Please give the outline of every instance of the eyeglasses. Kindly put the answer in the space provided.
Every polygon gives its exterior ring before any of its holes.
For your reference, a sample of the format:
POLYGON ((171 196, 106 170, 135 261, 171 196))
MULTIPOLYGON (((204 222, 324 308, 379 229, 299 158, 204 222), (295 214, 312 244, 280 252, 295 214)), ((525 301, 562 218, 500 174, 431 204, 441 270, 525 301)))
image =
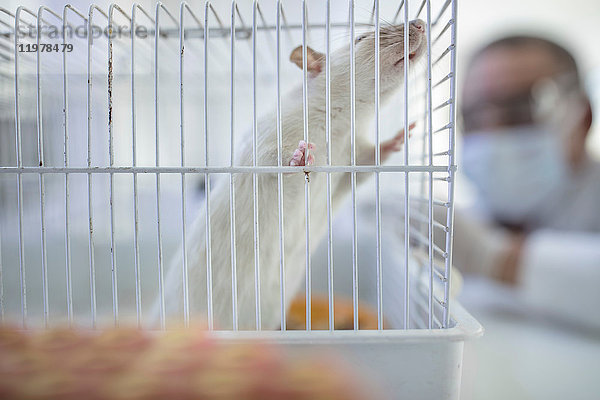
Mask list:
POLYGON ((556 108, 560 106, 561 101, 576 92, 581 90, 576 74, 572 73, 562 73, 549 78, 542 78, 523 91, 508 96, 483 98, 473 102, 462 109, 464 132, 491 127, 523 125, 548 121, 556 108))

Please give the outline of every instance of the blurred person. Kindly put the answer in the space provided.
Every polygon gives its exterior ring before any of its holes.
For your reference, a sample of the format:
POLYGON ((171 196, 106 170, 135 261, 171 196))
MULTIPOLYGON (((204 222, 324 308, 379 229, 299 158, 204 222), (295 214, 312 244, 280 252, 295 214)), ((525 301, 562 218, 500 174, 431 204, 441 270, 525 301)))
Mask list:
POLYGON ((551 41, 533 36, 511 36, 496 40, 481 49, 471 60, 464 78, 461 109, 463 128, 462 157, 459 161, 459 171, 468 179, 476 194, 473 206, 468 208, 457 207, 455 216, 454 265, 467 274, 482 274, 516 287, 525 304, 546 314, 600 329, 600 164, 588 155, 585 144, 592 122, 592 112, 589 100, 583 88, 575 59, 566 49, 551 41))

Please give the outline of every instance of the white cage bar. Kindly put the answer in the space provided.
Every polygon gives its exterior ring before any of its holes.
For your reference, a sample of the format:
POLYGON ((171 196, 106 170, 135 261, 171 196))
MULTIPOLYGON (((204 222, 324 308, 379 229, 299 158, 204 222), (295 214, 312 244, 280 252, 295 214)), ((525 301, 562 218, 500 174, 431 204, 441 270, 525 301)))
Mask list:
MULTIPOLYGON (((285 344, 291 352, 330 346, 340 349, 348 361, 374 370, 390 398, 458 398, 463 340, 481 333, 481 327, 452 298, 452 250, 455 160, 457 0, 324 0, 243 0, 217 3, 206 0, 203 4, 158 2, 153 11, 134 3, 128 11, 113 3, 107 7, 91 4, 86 11, 67 4, 61 9, 0 8, 0 128, 0 172, 0 317, 3 322, 19 323, 28 328, 66 324, 91 328, 131 323, 140 327, 169 328, 174 320, 186 327, 202 324, 223 340, 271 339, 285 344), (423 20, 425 50, 421 59, 411 64, 409 46, 403 46, 403 83, 386 103, 381 100, 382 32, 391 26, 416 24, 423 20), (359 36, 373 31, 373 97, 373 116, 368 133, 374 146, 372 161, 362 161, 357 102, 364 79, 356 74, 364 66, 356 60, 359 36), (339 87, 335 80, 340 68, 331 59, 342 46, 347 48, 349 116, 347 120, 348 149, 341 162, 337 158, 339 87), (288 110, 293 86, 302 107, 297 125, 306 146, 305 161, 312 153, 320 157, 313 165, 290 166, 285 132, 289 129, 288 110), (310 47, 323 51, 323 110, 311 109, 310 47), (294 232, 286 183, 291 176, 303 177, 298 204, 304 217, 294 232), (380 147, 402 127, 405 133, 404 150, 386 160, 380 147), (291 298, 299 294, 304 308, 302 331, 293 331, 291 298), (338 301, 351 303, 351 324, 345 332, 338 327, 338 301), (264 162, 262 150, 266 139, 260 135, 267 120, 272 128, 272 161, 264 162), (301 256, 303 289, 297 293, 286 281, 301 256), (165 274, 176 270, 181 288, 176 309, 165 274), (320 137, 310 122, 322 117, 323 148, 311 149, 307 143, 320 137), (347 177, 349 204, 337 204, 336 185, 347 177), (222 266, 213 261, 227 251, 227 294, 214 288, 223 285, 222 266), (362 313, 372 308, 376 321, 373 332, 362 330, 362 313), (290 51, 301 45, 302 72, 286 60, 290 51), (241 260, 237 248, 246 242, 252 250, 250 258, 241 260), (317 322, 313 306, 327 309, 326 321, 317 322), (276 265, 263 265, 263 254, 275 254, 276 265), (301 255, 288 253, 289 244, 302 243, 301 255), (247 177, 250 189, 248 199, 238 185, 247 177), (273 196, 272 210, 261 209, 265 196, 273 196), (249 231, 236 228, 239 218, 248 219, 249 231), (221 326, 225 307, 230 314, 228 329, 221 326), (238 161, 244 145, 250 150, 246 162, 238 161), (273 177, 271 192, 262 185, 265 177, 273 177), (195 301, 194 290, 204 293, 203 305, 195 301), (278 327, 264 323, 274 312, 278 327), (53 26, 63 34, 56 38, 47 34, 53 26), (228 226, 226 234, 215 228, 220 222, 228 226), (226 201, 216 192, 225 184, 226 201), (215 214, 224 204, 228 200, 225 214, 215 214), (269 273, 277 284, 264 284, 269 273), (263 234, 266 225, 274 232, 273 236, 263 234), (200 230, 203 242, 192 241, 200 230), (203 214, 202 227, 193 224, 203 214)), ((409 29, 404 29, 401 41, 409 42, 409 29)))
MULTIPOLYGON (((349 174, 352 221, 351 280, 354 330, 359 330, 361 237, 359 176, 374 176, 375 302, 378 330, 385 329, 387 267, 383 262, 384 240, 382 197, 385 176, 396 176, 404 196, 398 211, 403 222, 403 288, 403 328, 451 328, 450 287, 455 158, 456 1, 423 0, 391 4, 379 2, 328 1, 323 4, 304 0, 266 7, 267 1, 231 1, 228 9, 206 1, 201 9, 182 2, 177 13, 159 1, 153 14, 136 3, 129 12, 113 4, 106 10, 92 4, 86 13, 67 4, 62 10, 18 8, 15 13, 1 8, 1 41, 15 51, 0 49, 3 80, 13 86, 12 94, 14 135, 1 138, 14 145, 15 153, 0 159, 2 210, 2 315, 8 319, 19 316, 23 325, 39 322, 27 310, 39 310, 45 326, 56 316, 78 324, 96 326, 109 297, 115 325, 124 313, 142 327, 149 291, 143 286, 152 278, 160 306, 160 327, 167 326, 163 264, 177 252, 181 254, 183 321, 186 326, 196 319, 191 302, 188 252, 189 222, 196 209, 208 215, 204 233, 208 244, 214 240, 210 222, 212 181, 226 175, 229 179, 232 329, 238 330, 238 278, 236 250, 236 176, 252 176, 251 217, 253 248, 253 299, 256 330, 262 330, 262 293, 260 195, 259 176, 270 173, 277 177, 277 243, 272 243, 279 255, 280 328, 286 331, 286 269, 285 238, 284 181, 286 174, 304 173, 304 239, 306 329, 311 331, 313 279, 311 223, 311 173, 324 173, 326 178, 326 243, 325 273, 329 331, 335 330, 334 300, 336 296, 335 245, 332 175, 349 174), (409 64, 409 46, 404 47, 404 84, 396 100, 403 105, 398 127, 409 133, 413 119, 421 124, 405 141, 401 162, 383 163, 379 147, 387 130, 380 101, 380 52, 375 52, 374 162, 370 165, 357 164, 355 56, 356 33, 374 30, 375 49, 380 47, 380 29, 391 23, 409 25, 416 17, 426 20, 427 50, 420 65, 409 64), (302 93, 304 142, 310 141, 308 45, 323 46, 325 57, 325 162, 300 168, 286 165, 282 134, 284 95, 290 75, 284 52, 298 44, 302 45, 302 93), (350 54, 350 163, 341 166, 332 161, 332 75, 330 58, 336 34, 345 35, 350 54), (43 28, 56 20, 62 30, 82 22, 90 33, 97 24, 112 33, 118 19, 125 20, 130 32, 125 36, 84 37, 88 51, 45 54, 43 28), (259 160, 257 136, 262 97, 269 90, 273 93, 277 165, 262 165, 259 160), (48 242, 57 243, 57 227, 49 229, 46 215, 61 206, 64 283, 55 286, 48 276, 49 263, 59 262, 54 254, 49 260, 48 242), (87 226, 88 297, 80 297, 82 263, 74 264, 74 250, 79 261, 81 221, 87 226), (34 98, 37 145, 24 148, 22 124, 31 117, 23 112, 22 103, 34 98), (250 165, 239 165, 236 160, 240 121, 245 118, 252 148, 250 165), (154 246, 142 227, 149 219, 147 200, 140 197, 149 190, 145 177, 154 175, 154 246), (73 108, 77 75, 85 76, 85 129, 74 123, 79 108, 73 108), (105 243, 109 248, 110 296, 97 290, 98 269, 105 243), (131 218, 126 221, 117 216, 124 185, 120 177, 131 177, 131 218), (46 75, 55 57, 61 65, 62 91, 54 93, 46 75), (164 193, 177 199, 177 229, 173 231, 174 222, 165 220, 164 193), (32 304, 28 279, 40 268, 41 304, 32 304), (104 134, 95 119, 108 118, 106 156, 96 145, 96 135, 104 134), (59 140, 55 120, 61 117, 62 157, 59 164, 47 144, 59 140), (418 294, 418 280, 409 267, 416 259, 426 274, 424 296, 418 294), (14 34, 24 28, 35 31, 36 51, 23 52, 21 45, 33 46, 27 36, 14 34), (191 203, 191 184, 200 182, 206 198, 200 203, 191 203), (139 92, 149 72, 153 79, 152 103, 139 92), (104 220, 95 199, 108 194, 108 220, 104 220), (139 110, 154 112, 152 139, 139 110), (210 79, 218 64, 225 70, 229 83, 210 79), (39 193, 37 222, 31 215, 31 191, 39 193), (149 277, 147 248, 156 252, 154 277, 149 277), (228 140, 224 138, 220 109, 228 110, 228 140), (62 115, 55 115, 48 100, 53 95, 62 105, 62 115), (178 52, 176 73, 165 65, 176 47, 178 52), (229 90, 226 106, 211 100, 224 89, 229 90), (85 157, 75 157, 73 139, 84 144, 85 157), (19 307, 8 289, 17 275, 19 307), (48 197, 58 186, 55 177, 62 177, 62 198, 48 197), (189 102, 197 99, 202 107, 198 117, 189 111, 189 102), (214 146, 228 144, 227 164, 223 160, 214 146), (64 304, 56 303, 56 287, 65 287, 64 304), (74 195, 81 190, 85 198, 83 214, 74 195), (131 266, 120 261, 120 252, 131 253, 131 266), (154 160, 148 163, 148 141, 154 142, 154 160), (201 151, 191 157, 188 143, 200 146, 201 151), (179 133, 166 140, 167 123, 179 133), (126 81, 131 99, 120 98, 126 81), (37 226, 39 242, 26 234, 37 226), (99 99, 105 84, 108 94, 105 105, 99 99), (136 31, 143 26, 149 38, 139 38, 136 31), (274 79, 271 89, 264 84, 266 75, 274 79), (178 176, 178 187, 175 192, 170 176, 178 176), (444 210, 445 218, 436 220, 437 208, 444 210), (175 247, 170 237, 175 231, 180 245, 175 247), (102 62, 108 63, 105 75, 98 71, 102 62), (230 12, 229 25, 224 24, 223 12, 230 12), (177 96, 172 95, 171 82, 177 82, 177 96), (38 179, 37 188, 31 186, 30 176, 38 179), (104 55, 100 45, 104 39, 108 43, 104 55), (347 13, 334 10, 345 3, 347 13), (420 247, 426 256, 414 254, 420 247), (131 229, 130 240, 122 233, 131 229), (149 52, 153 59, 144 65, 149 52), (249 101, 240 100, 249 92, 249 101), (85 177, 84 187, 77 177, 85 177), (29 156, 34 151, 37 163, 29 156)), ((206 247, 206 319, 209 329, 214 328, 214 302, 211 245, 206 247)), ((64 34, 60 43, 69 44, 64 34)), ((407 28, 403 40, 410 40, 407 28)))

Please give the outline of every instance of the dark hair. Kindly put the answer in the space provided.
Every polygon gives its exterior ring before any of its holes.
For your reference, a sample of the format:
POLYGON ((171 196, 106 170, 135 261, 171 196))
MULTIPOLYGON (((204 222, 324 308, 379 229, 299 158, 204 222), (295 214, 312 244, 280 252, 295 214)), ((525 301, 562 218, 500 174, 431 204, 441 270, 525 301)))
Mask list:
POLYGON ((561 72, 572 72, 579 83, 579 74, 576 60, 568 50, 555 42, 541 37, 526 35, 512 35, 497 39, 489 43, 482 48, 478 50, 472 58, 470 64, 475 60, 490 50, 501 48, 519 48, 529 46, 535 46, 545 48, 550 52, 557 62, 561 72))

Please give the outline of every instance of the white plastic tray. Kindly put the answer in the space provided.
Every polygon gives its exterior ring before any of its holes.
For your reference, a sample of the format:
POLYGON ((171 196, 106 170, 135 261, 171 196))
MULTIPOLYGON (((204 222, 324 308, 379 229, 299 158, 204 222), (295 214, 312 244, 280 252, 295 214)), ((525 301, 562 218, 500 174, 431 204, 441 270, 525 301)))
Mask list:
POLYGON ((464 341, 483 335, 483 327, 455 301, 452 303, 451 316, 453 327, 447 329, 425 329, 366 331, 324 331, 214 332, 218 337, 230 341, 266 340, 280 344, 291 354, 304 354, 308 352, 323 353, 330 353, 376 385, 380 394, 384 399, 423 400, 459 399, 461 379, 464 341))

